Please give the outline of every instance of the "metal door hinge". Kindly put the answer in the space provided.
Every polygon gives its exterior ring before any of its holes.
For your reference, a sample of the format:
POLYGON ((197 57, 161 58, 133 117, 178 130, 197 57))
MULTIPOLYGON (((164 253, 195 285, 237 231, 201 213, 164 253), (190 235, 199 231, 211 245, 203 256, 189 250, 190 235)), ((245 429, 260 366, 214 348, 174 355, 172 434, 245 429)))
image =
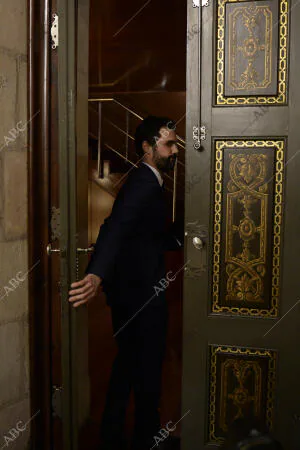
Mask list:
POLYGON ((192 0, 193 2, 193 6, 194 8, 199 7, 200 7, 200 3, 201 1, 201 6, 208 6, 209 4, 209 0, 192 0))
POLYGON ((201 126, 200 129, 200 138, 201 140, 205 140, 206 138, 206 131, 207 131, 205 126, 201 126))
POLYGON ((59 43, 59 29, 58 16, 57 14, 53 14, 53 20, 51 28, 52 45, 52 49, 56 49, 58 47, 59 43))
POLYGON ((206 138, 206 133, 207 131, 205 126, 199 126, 201 127, 195 126, 193 126, 193 133, 194 147, 197 151, 198 150, 201 148, 201 141, 205 140, 206 138))
POLYGON ((62 387, 59 387, 54 385, 53 387, 52 385, 52 416, 61 418, 62 420, 62 387))

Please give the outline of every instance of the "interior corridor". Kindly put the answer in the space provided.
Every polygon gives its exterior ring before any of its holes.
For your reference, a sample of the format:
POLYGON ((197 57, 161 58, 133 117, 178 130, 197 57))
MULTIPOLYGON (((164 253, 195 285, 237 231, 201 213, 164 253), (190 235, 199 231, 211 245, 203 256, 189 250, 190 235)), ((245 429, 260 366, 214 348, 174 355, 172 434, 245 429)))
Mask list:
MULTIPOLYGON (((174 180, 170 175, 166 181, 169 209, 169 222, 175 216, 183 221, 184 208, 185 112, 186 2, 169 2, 159 5, 154 2, 146 7, 137 18, 122 28, 126 21, 138 7, 138 1, 132 1, 128 5, 106 0, 92 1, 90 15, 90 45, 89 132, 89 246, 96 242, 100 226, 109 214, 118 191, 124 182, 130 170, 134 170, 138 160, 134 148, 133 138, 135 129, 142 119, 148 115, 168 116, 177 122, 177 134, 181 137, 177 169, 176 190, 174 193, 174 180), (166 14, 173 31, 165 23, 166 14), (150 31, 141 35, 141 29, 150 31), (156 16, 156 24, 151 23, 156 16)), ((89 306, 89 367, 91 404, 90 421, 82 435, 82 445, 89 443, 89 448, 98 448, 99 430, 112 363, 116 354, 116 350, 111 323, 110 309, 106 304, 105 294, 101 293, 89 306)), ((164 362, 161 409, 161 423, 176 422, 181 418, 182 310, 182 270, 166 290, 169 310, 169 322, 166 357, 164 362)), ((176 274, 183 265, 183 251, 166 253, 166 268, 176 274)), ((134 403, 132 394, 126 420, 126 434, 129 438, 133 428, 134 403)), ((179 448, 180 422, 173 433, 172 448, 179 448)))

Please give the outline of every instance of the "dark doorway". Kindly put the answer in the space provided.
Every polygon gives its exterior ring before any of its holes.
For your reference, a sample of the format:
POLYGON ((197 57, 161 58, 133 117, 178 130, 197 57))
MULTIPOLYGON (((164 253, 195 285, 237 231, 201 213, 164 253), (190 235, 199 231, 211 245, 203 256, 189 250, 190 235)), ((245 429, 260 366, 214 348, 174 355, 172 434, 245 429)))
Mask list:
MULTIPOLYGON (((104 0, 92 0, 90 7, 89 117, 89 246, 96 241, 100 225, 109 214, 115 198, 127 175, 138 161, 133 142, 134 131, 140 120, 150 114, 170 117, 177 122, 177 133, 181 140, 175 180, 171 177, 165 179, 169 200, 169 220, 178 219, 183 221, 184 207, 185 117, 186 43, 186 1, 167 1, 162 4, 154 0, 144 3, 134 0, 126 3, 104 0)), ((96 444, 112 364, 116 351, 111 324, 110 309, 106 304, 105 294, 101 294, 89 307, 89 361, 91 408, 91 446, 96 444)), ((169 324, 167 350, 163 374, 161 413, 162 425, 170 421, 177 422, 181 416, 181 393, 182 291, 183 271, 180 271, 174 282, 169 285, 167 292, 169 311, 169 324)), ((175 274, 184 265, 183 251, 166 253, 166 268, 175 274)), ((126 421, 126 435, 130 435, 133 425, 134 402, 131 398, 126 421)), ((174 438, 180 437, 180 423, 173 434, 174 438)))

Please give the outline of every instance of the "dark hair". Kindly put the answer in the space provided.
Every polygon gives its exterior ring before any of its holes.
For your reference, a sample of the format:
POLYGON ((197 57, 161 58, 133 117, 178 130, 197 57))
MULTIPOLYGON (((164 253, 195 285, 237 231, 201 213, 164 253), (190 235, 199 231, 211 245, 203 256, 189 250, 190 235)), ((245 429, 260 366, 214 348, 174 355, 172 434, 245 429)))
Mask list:
POLYGON ((147 141, 151 146, 156 146, 156 140, 160 138, 160 130, 162 127, 166 127, 172 130, 176 130, 176 123, 172 120, 166 117, 148 116, 143 120, 137 128, 135 134, 135 139, 136 153, 142 157, 144 152, 142 146, 143 141, 147 141))

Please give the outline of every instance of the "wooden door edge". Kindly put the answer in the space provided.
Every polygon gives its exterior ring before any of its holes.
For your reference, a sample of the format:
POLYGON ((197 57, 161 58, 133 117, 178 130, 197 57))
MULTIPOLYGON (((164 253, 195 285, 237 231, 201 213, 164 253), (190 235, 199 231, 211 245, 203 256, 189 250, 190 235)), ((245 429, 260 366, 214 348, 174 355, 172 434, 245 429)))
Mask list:
POLYGON ((31 422, 31 438, 30 449, 51 449, 51 326, 49 268, 49 264, 46 248, 49 241, 49 149, 50 79, 50 67, 49 63, 50 47, 50 0, 28 0, 27 4, 28 12, 28 36, 27 40, 28 62, 28 89, 27 93, 28 111, 28 263, 29 270, 33 268, 28 279, 30 372, 30 404, 31 415, 35 417, 31 422))

